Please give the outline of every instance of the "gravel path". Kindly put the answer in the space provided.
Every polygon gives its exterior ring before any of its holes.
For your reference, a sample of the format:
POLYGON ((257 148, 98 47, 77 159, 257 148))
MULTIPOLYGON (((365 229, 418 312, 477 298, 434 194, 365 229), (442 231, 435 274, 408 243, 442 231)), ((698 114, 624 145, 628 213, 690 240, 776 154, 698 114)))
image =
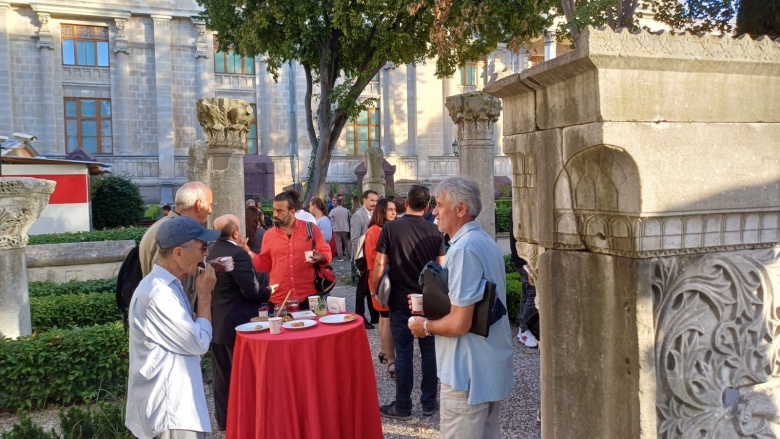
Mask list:
MULTIPOLYGON (((511 395, 502 402, 500 417, 503 438, 512 439, 535 439, 541 437, 540 427, 536 420, 536 415, 540 402, 540 392, 539 371, 540 359, 538 349, 526 349, 515 337, 514 365, 517 383, 511 395)), ((439 438, 439 416, 422 417, 419 401, 420 366, 419 361, 419 351, 415 356, 415 389, 411 398, 416 404, 413 409, 413 421, 404 422, 382 418, 384 437, 388 439, 439 438)), ((387 373, 385 365, 380 364, 377 358, 380 344, 377 329, 367 331, 377 380, 377 386, 380 405, 390 403, 395 397, 395 385, 387 373)), ((31 414, 32 419, 46 428, 57 427, 58 421, 58 409, 48 409, 35 412, 31 414)), ((355 288, 340 282, 333 292, 334 296, 346 298, 348 310, 354 310, 355 288)), ((334 268, 341 281, 348 277, 349 262, 334 262, 334 268)), ((0 432, 10 429, 16 420, 16 416, 0 415, 0 432)), ((206 386, 207 399, 212 415, 212 425, 217 426, 213 416, 213 401, 209 386, 206 386)), ((224 438, 224 434, 216 432, 210 437, 217 439, 224 438)), ((517 328, 513 328, 513 334, 517 334, 517 328)))

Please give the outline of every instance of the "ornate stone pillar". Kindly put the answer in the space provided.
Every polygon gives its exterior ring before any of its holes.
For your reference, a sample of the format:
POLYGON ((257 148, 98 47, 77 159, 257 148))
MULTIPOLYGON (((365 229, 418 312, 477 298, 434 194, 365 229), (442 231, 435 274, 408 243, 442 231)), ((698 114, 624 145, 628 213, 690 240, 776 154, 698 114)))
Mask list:
POLYGON ((557 43, 554 31, 547 30, 544 34, 545 62, 555 58, 557 55, 557 43))
POLYGON ((47 204, 56 184, 54 181, 26 178, 0 178, 0 273, 3 273, 2 288, 0 288, 0 337, 13 338, 32 334, 25 249, 28 242, 27 232, 47 204))
POLYGON ((476 179, 479 184, 481 194, 482 210, 478 218, 481 226, 491 237, 495 238, 495 208, 494 185, 494 142, 493 138, 494 126, 501 112, 502 106, 500 99, 482 92, 478 91, 448 97, 445 104, 453 121, 457 124, 458 128, 460 174, 470 176, 476 179))
POLYGON ((114 155, 130 155, 136 153, 134 143, 129 137, 128 121, 127 94, 130 90, 129 58, 130 50, 125 30, 128 19, 122 18, 116 18, 115 23, 117 30, 114 39, 114 68, 116 81, 111 88, 112 100, 112 124, 114 131, 114 155))
MULTIPOLYGON (((207 98, 213 96, 212 87, 214 78, 213 71, 213 62, 210 58, 213 45, 212 35, 208 33, 204 21, 198 18, 193 17, 191 20, 197 34, 195 52, 194 52, 196 71, 196 85, 198 92, 197 98, 207 98)), ((204 141, 202 131, 197 131, 196 136, 199 141, 204 141)))
POLYGON ((251 106, 244 100, 221 98, 198 99, 197 110, 198 119, 206 137, 208 161, 207 170, 210 180, 209 184, 213 192, 214 199, 212 219, 228 213, 238 216, 244 228, 244 170, 243 157, 245 153, 244 147, 249 129, 254 120, 254 114, 251 106))
MULTIPOLYGON (((55 59, 55 47, 49 25, 51 17, 49 13, 37 13, 40 25, 38 32, 38 40, 36 47, 40 53, 42 90, 41 101, 45 120, 51 121, 54 127, 58 127, 57 107, 61 106, 62 102, 55 104, 56 86, 60 85, 54 80, 60 75, 55 75, 53 70, 56 64, 55 59)), ((47 156, 55 155, 59 153, 57 149, 57 141, 58 136, 56 132, 52 132, 50 138, 42 138, 40 142, 43 147, 43 154, 47 156)), ((39 136, 44 133, 38 133, 39 136)))
POLYGON ((0 2, 0 101, 5 103, 0 110, 0 127, 4 127, 5 135, 8 135, 14 131, 14 115, 13 96, 11 84, 11 65, 11 54, 9 33, 8 16, 11 10, 10 2, 0 2))
POLYGON ((574 50, 554 63, 544 63, 492 83, 485 91, 502 98, 508 113, 503 116, 505 150, 513 163, 514 225, 519 250, 530 254, 529 265, 537 283, 541 325, 542 438, 705 438, 776 437, 780 431, 780 242, 780 113, 776 96, 766 91, 780 89, 780 42, 761 39, 618 32, 586 28, 574 50))
POLYGON ((155 57, 155 91, 157 106, 157 132, 159 179, 161 189, 160 200, 174 200, 173 188, 175 173, 174 129, 171 56, 171 37, 170 30, 171 16, 152 15, 155 57))

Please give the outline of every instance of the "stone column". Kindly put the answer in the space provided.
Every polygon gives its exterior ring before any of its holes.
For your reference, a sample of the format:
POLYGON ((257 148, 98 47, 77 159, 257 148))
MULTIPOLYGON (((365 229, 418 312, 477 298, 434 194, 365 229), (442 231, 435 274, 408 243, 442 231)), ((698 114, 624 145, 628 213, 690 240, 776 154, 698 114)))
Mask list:
POLYGON ((2 288, 0 288, 0 338, 14 338, 32 334, 25 251, 28 241, 26 233, 48 203, 50 195, 53 193, 56 183, 52 181, 29 178, 0 178, 0 271, 3 275, 2 288))
POLYGON ((388 62, 382 69, 381 79, 382 93, 382 108, 383 130, 381 137, 384 152, 388 155, 396 155, 396 150, 394 130, 393 99, 393 72, 396 68, 395 64, 388 62))
POLYGON ((159 180, 161 189, 160 200, 174 200, 173 187, 175 174, 174 147, 174 128, 172 82, 171 57, 171 39, 170 30, 171 16, 152 15, 154 40, 155 60, 155 92, 156 96, 158 161, 159 171, 159 180))
POLYGON ((460 174, 474 177, 479 184, 481 194, 482 210, 477 219, 480 223, 483 230, 487 232, 491 237, 495 238, 495 208, 494 185, 494 142, 493 138, 494 126, 501 112, 502 106, 500 99, 480 91, 451 96, 446 99, 446 106, 452 119, 458 125, 459 153, 459 164, 460 174))
POLYGON ((554 31, 547 30, 544 34, 545 62, 555 58, 557 55, 557 43, 554 31))
POLYGON ((114 154, 121 155, 130 155, 136 153, 134 144, 129 137, 128 121, 127 94, 130 90, 129 58, 130 50, 125 32, 125 28, 128 20, 124 18, 116 18, 115 22, 117 30, 114 40, 114 65, 112 69, 116 71, 116 83, 111 87, 112 101, 112 120, 114 147, 114 154))
POLYGON ((14 119, 13 96, 11 85, 12 80, 11 75, 11 51, 9 34, 8 17, 11 7, 9 2, 0 2, 0 101, 5 103, 0 111, 0 127, 4 127, 4 135, 10 135, 14 130, 14 119))
POLYGON ((484 90, 502 98, 508 111, 503 119, 505 150, 513 162, 514 228, 519 251, 532 254, 528 261, 537 286, 541 324, 542 438, 700 438, 776 437, 780 429, 780 315, 780 109, 775 91, 780 89, 780 43, 762 39, 619 32, 586 28, 574 50, 554 63, 545 63, 497 81, 484 90))
MULTIPOLYGON (((213 45, 212 35, 207 33, 204 21, 198 18, 191 18, 192 23, 196 30, 197 35, 196 40, 195 54, 196 74, 197 75, 196 86, 198 90, 198 94, 197 98, 207 98, 212 96, 213 71, 213 60, 210 59, 213 45)), ((204 140, 202 131, 196 131, 196 137, 198 141, 204 140)))
POLYGON ((245 101, 225 98, 198 99, 197 109, 198 119, 206 137, 208 160, 207 171, 211 178, 210 183, 214 198, 212 219, 228 213, 238 216, 241 221, 242 231, 244 227, 244 169, 243 158, 245 154, 244 146, 249 129, 254 120, 253 108, 245 101))
MULTIPOLYGON (((51 18, 49 13, 37 13, 40 24, 36 46, 40 53, 42 91, 41 106, 43 113, 44 120, 50 120, 55 132, 58 125, 57 108, 62 105, 62 101, 57 105, 54 98, 56 92, 55 87, 60 86, 55 81, 55 76, 53 70, 56 64, 55 55, 55 47, 49 25, 51 18)), ((58 154, 56 138, 59 136, 53 131, 49 138, 42 138, 39 143, 43 143, 43 155, 49 156, 58 154)), ((39 136, 44 133, 38 133, 39 136)))
POLYGON ((373 190, 377 192, 380 198, 385 196, 386 183, 384 169, 383 167, 384 157, 382 150, 373 146, 369 146, 364 154, 365 158, 366 174, 362 182, 362 191, 373 190))

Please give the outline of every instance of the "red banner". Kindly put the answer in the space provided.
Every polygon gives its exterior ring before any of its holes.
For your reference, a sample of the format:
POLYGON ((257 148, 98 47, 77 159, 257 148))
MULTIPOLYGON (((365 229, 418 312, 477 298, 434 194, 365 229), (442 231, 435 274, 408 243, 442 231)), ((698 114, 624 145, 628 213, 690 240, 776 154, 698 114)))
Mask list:
MULTIPOLYGON (((88 175, 76 174, 44 175, 13 175, 19 177, 28 177, 41 179, 52 180, 57 183, 55 190, 50 199, 49 204, 64 204, 85 203, 89 202, 89 196, 88 175)), ((10 178, 12 175, 3 175, 10 178)))

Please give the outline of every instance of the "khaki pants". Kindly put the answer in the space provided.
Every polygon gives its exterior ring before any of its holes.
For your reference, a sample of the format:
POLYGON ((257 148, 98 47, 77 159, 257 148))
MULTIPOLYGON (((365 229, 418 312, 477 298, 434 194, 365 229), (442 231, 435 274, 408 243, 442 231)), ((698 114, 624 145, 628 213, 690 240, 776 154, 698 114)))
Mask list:
POLYGON ((441 439, 500 439, 499 410, 501 402, 493 402, 471 405, 467 403, 469 393, 454 389, 442 382, 440 392, 440 435, 441 439))
POLYGON ((164 431, 155 437, 155 439, 205 439, 205 433, 185 430, 168 430, 164 431))

